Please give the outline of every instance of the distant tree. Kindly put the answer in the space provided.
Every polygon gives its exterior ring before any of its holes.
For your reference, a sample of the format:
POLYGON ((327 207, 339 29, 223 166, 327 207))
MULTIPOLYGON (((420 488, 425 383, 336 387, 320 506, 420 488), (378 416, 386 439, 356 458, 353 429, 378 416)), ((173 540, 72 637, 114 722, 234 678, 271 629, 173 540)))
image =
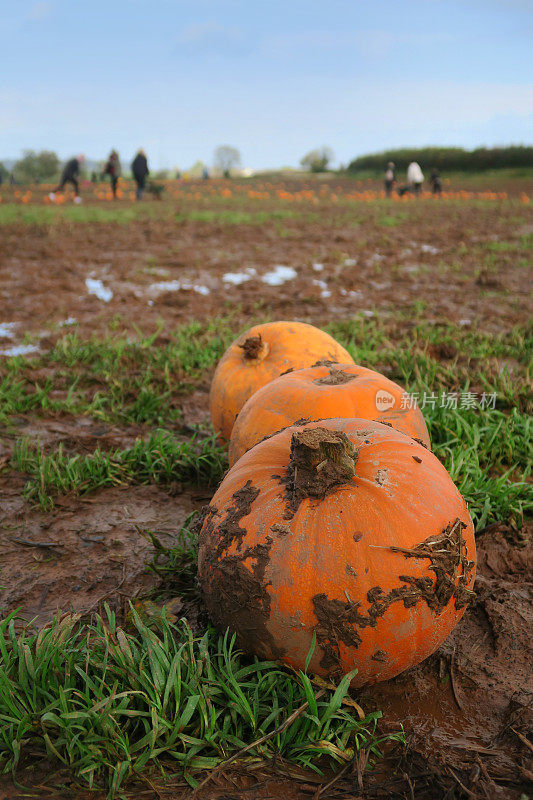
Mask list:
POLYGON ((23 156, 14 166, 14 172, 18 181, 25 183, 34 183, 45 182, 55 180, 59 172, 60 163, 57 154, 51 151, 42 151, 38 153, 32 150, 27 150, 23 152, 23 156))
POLYGON ((310 171, 315 173, 327 171, 329 164, 334 158, 334 154, 331 148, 326 146, 321 147, 311 151, 302 158, 300 162, 301 166, 310 171))
POLYGON ((189 177, 194 178, 201 178, 206 166, 204 162, 198 159, 187 171, 189 177))
POLYGON ((229 177, 232 169, 240 166, 241 162, 241 155, 239 150, 229 145, 219 145, 214 152, 214 165, 215 169, 223 173, 225 177, 229 177))
POLYGON ((0 162, 0 183, 5 183, 8 179, 10 174, 8 170, 7 170, 2 162, 0 162))
POLYGON ((533 162, 533 147, 521 145, 511 145, 501 147, 487 148, 483 147, 472 150, 467 150, 457 147, 439 147, 405 148, 390 150, 358 157, 348 165, 347 171, 354 173, 369 171, 382 172, 388 161, 394 161, 397 170, 404 171, 412 160, 417 161, 425 168, 438 168, 441 172, 453 171, 478 172, 491 169, 508 168, 529 168, 533 162))
POLYGON ((152 177, 157 180, 164 180, 168 179, 170 175, 170 171, 167 169, 161 169, 153 173, 152 177))

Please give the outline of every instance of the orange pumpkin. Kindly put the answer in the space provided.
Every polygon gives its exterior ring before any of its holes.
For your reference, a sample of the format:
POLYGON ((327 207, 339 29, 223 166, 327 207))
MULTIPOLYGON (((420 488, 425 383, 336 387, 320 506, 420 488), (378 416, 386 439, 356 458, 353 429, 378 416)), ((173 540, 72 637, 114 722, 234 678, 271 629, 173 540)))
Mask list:
POLYGON ((428 431, 421 411, 417 406, 411 407, 402 388, 379 373, 357 365, 318 365, 283 375, 259 389, 244 405, 237 418, 231 436, 229 451, 229 461, 231 466, 248 450, 264 438, 294 423, 299 419, 318 420, 329 418, 362 418, 385 423, 429 447, 430 443, 428 431))
POLYGON ((200 532, 199 576, 208 611, 216 627, 236 632, 240 647, 263 658, 276 658, 302 670, 315 634, 316 645, 309 668, 319 675, 336 675, 358 669, 353 686, 389 679, 424 659, 437 649, 461 618, 470 597, 475 573, 475 543, 472 523, 465 503, 442 464, 430 451, 386 425, 361 419, 334 419, 292 426, 259 443, 232 467, 214 496, 200 532))
POLYGON ((220 361, 214 374, 210 395, 210 410, 213 426, 221 441, 229 441, 235 419, 246 401, 260 388, 289 369, 299 369, 310 366, 321 360, 353 364, 352 356, 328 334, 306 323, 278 321, 254 326, 236 340, 228 349, 220 361))

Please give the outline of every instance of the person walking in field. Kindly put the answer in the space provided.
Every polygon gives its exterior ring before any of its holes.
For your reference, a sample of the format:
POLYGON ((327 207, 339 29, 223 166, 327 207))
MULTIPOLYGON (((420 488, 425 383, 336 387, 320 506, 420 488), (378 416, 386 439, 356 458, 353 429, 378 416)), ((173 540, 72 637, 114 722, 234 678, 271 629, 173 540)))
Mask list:
POLYGON ((386 196, 390 198, 395 182, 395 166, 394 162, 390 161, 387 166, 385 173, 384 183, 386 196))
POLYGON ((85 159, 84 155, 80 153, 80 155, 71 159, 65 164, 60 181, 57 187, 53 189, 49 196, 51 200, 55 200, 55 193, 62 191, 67 183, 70 183, 74 188, 75 194, 74 203, 81 203, 82 199, 79 194, 79 184, 78 180, 80 169, 80 165, 85 159))
POLYGON ((136 194, 137 200, 141 200, 146 186, 146 179, 149 174, 148 164, 146 155, 143 149, 140 149, 134 159, 131 165, 132 173, 137 186, 136 194))
POLYGON ((118 182, 121 175, 121 166, 118 153, 113 149, 110 154, 107 162, 104 168, 104 174, 109 175, 110 177, 111 185, 113 196, 116 200, 117 194, 118 182))
POLYGON ((439 172, 437 168, 433 168, 430 178, 430 184, 432 191, 433 195, 441 195, 442 191, 442 181, 439 172))
POLYGON ((424 179, 424 176, 419 164, 414 161, 409 164, 407 172, 407 182, 416 197, 419 195, 421 190, 424 179))

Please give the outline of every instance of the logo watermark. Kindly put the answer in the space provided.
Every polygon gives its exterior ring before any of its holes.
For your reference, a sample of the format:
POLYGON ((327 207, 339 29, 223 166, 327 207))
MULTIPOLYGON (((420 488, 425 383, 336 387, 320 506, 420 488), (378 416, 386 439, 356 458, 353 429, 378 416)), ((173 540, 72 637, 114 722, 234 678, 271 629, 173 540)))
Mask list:
POLYGON ((394 407, 396 398, 389 392, 385 390, 378 390, 376 394, 375 401, 376 406, 377 410, 383 412, 393 408, 394 407))

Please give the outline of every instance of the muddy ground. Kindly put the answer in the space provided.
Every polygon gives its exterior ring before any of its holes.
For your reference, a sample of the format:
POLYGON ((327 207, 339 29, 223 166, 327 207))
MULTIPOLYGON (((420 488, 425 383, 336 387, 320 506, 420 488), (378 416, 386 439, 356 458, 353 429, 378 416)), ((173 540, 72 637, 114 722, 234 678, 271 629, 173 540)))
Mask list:
MULTIPOLYGON (((0 230, 0 323, 13 323, 0 341, 0 350, 30 342, 42 352, 73 325, 81 337, 137 326, 149 333, 162 318, 168 326, 231 312, 244 321, 252 315, 302 319, 319 324, 363 311, 367 316, 409 309, 422 302, 428 320, 443 320, 499 332, 527 319, 531 312, 530 275, 520 244, 533 230, 533 213, 516 199, 471 204, 450 201, 383 205, 313 206, 320 219, 291 218, 241 225, 174 220, 166 214, 122 225, 102 223, 8 226, 0 230), (296 276, 274 287, 261 279, 277 265, 292 267, 296 276), (108 301, 88 292, 86 278, 100 281, 113 295, 108 301), (229 273, 248 276, 239 286, 223 279, 229 273)), ((205 798, 389 798, 517 798, 533 795, 532 672, 528 656, 532 628, 530 548, 523 546, 528 534, 500 524, 478 532, 477 598, 452 636, 431 659, 393 680, 360 693, 359 701, 365 710, 383 710, 382 731, 406 729, 408 749, 387 753, 376 774, 362 773, 360 763, 350 764, 341 775, 317 782, 316 775, 297 774, 284 763, 250 772, 235 768, 214 776, 198 796, 205 798)), ((23 476, 0 472, 0 540, 4 610, 20 608, 23 616, 44 624, 58 610, 95 611, 105 599, 120 612, 159 580, 144 567, 154 551, 137 529, 157 530, 168 543, 188 514, 210 500, 207 493, 175 486, 173 492, 153 486, 108 489, 79 498, 62 497, 52 512, 36 511, 23 498, 23 476)), ((105 425, 90 419, 18 419, 18 434, 38 437, 45 447, 60 444, 77 452, 131 445, 139 430, 105 425)), ((207 418, 207 395, 204 388, 184 401, 184 422, 192 425, 207 418)), ((157 783, 132 789, 131 797, 190 797, 190 789, 157 783)), ((59 797, 53 783, 68 779, 50 771, 41 774, 39 794, 59 797)), ((26 796, 5 780, 0 783, 0 797, 26 796)), ((0 460, 9 456, 12 435, 2 438, 0 460)), ((183 200, 172 203, 177 213, 183 200)), ((74 788, 69 796, 83 796, 74 788)))
MULTIPOLYGON (((26 331, 32 333, 34 346, 47 347, 47 340, 74 323, 82 336, 105 330, 109 324, 152 330, 157 319, 171 324, 228 313, 239 313, 243 321, 256 314, 321 322, 362 312, 368 315, 407 310, 417 303, 426 305, 428 318, 499 331, 531 315, 531 276, 521 244, 533 231, 533 204, 525 205, 518 199, 484 201, 426 200, 402 202, 336 202, 320 198, 316 202, 250 201, 240 194, 223 207, 218 200, 211 212, 219 216, 209 222, 190 221, 197 200, 187 193, 160 203, 147 201, 147 216, 126 224, 60 222, 49 225, 15 223, 2 228, 0 236, 0 323, 15 323, 5 340, 7 348, 21 342, 26 331), (280 265, 295 271, 284 282, 272 272, 280 265), (231 212, 251 214, 247 224, 239 224, 239 217, 223 217, 231 212), (261 224, 249 220, 262 213, 268 216, 261 224), (280 219, 268 217, 277 214, 291 214, 280 219)), ((106 205, 104 210, 132 206, 127 200, 120 206, 106 205)), ((82 210, 97 204, 89 196, 82 210)))

